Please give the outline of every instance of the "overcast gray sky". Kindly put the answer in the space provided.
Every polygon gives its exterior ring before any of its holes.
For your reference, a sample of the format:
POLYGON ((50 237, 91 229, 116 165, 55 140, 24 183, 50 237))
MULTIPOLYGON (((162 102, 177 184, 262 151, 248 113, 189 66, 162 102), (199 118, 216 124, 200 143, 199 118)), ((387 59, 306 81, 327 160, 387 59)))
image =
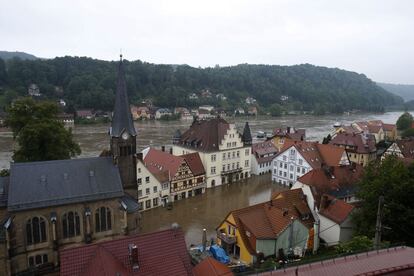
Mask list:
POLYGON ((68 55, 87 56, 108 60, 117 59, 121 48, 125 58, 131 60, 138 59, 154 63, 187 64, 195 66, 233 65, 243 63, 291 65, 305 63, 331 67, 337 67, 362 73, 376 81, 414 84, 414 0, 408 0, 282 0, 267 1, 263 0, 246 1, 214 0, 203 1, 191 0, 112 1, 96 0, 74 0, 68 1, 46 0, 0 0, 0 50, 23 51, 45 58, 68 55))

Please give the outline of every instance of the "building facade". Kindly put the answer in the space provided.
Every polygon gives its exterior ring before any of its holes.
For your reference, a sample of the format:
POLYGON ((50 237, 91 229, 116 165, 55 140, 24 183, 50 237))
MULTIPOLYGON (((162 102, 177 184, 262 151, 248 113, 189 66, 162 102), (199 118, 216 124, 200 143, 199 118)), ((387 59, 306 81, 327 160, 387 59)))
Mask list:
POLYGON ((164 172, 156 172, 152 173, 145 165, 144 161, 139 159, 137 161, 137 176, 138 194, 138 198, 139 210, 142 211, 147 210, 161 206, 165 206, 169 202, 170 190, 170 186, 169 182, 168 173, 164 172))
POLYGON ((344 148, 346 151, 350 162, 366 166, 372 161, 376 160, 377 156, 377 151, 375 143, 375 138, 373 135, 361 133, 355 133, 351 134, 347 133, 338 133, 329 143, 332 145, 338 146, 344 148))
POLYGON ((206 185, 205 178, 205 171, 198 153, 193 153, 177 156, 173 155, 162 150, 158 150, 150 147, 144 157, 144 162, 149 171, 150 171, 154 174, 161 174, 168 176, 170 191, 168 201, 174 201, 199 195, 205 192, 206 185))
POLYGON ((267 173, 271 173, 272 169, 272 161, 277 154, 278 150, 274 145, 272 140, 268 140, 268 141, 252 144, 251 167, 251 173, 255 175, 261 175, 267 173))
POLYGON ((273 160, 272 181, 280 183, 280 184, 292 186, 301 176, 316 168, 321 168, 323 164, 330 166, 349 165, 349 159, 344 149, 342 148, 331 145, 320 144, 316 142, 308 142, 287 140, 289 141, 285 141, 284 146, 281 151, 273 160))
POLYGON ((111 158, 98 157, 80 159, 22 163, 11 164, 9 183, 7 191, 7 203, 2 226, 5 230, 6 260, 5 275, 14 274, 22 272, 43 274, 56 271, 59 265, 58 249, 114 238, 118 236, 136 232, 139 224, 138 205, 134 198, 124 194, 118 168, 112 162, 111 158))
POLYGON ((251 145, 252 141, 249 127, 247 122, 242 136, 237 130, 234 124, 230 124, 222 118, 215 118, 208 120, 194 121, 189 130, 185 132, 178 137, 173 137, 173 154, 177 156, 191 153, 198 152, 206 173, 206 178, 207 188, 209 188, 227 183, 231 183, 241 179, 250 177, 251 171, 251 145))

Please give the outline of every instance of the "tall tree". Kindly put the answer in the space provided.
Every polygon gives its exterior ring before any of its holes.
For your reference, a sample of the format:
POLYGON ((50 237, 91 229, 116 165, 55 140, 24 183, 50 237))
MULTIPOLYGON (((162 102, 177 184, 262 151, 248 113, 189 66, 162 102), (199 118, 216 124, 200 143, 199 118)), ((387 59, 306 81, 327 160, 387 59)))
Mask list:
POLYGON ((413 121, 413 116, 408 112, 404 112, 399 118, 397 121, 397 129, 400 130, 405 130, 411 127, 411 123, 412 124, 414 120, 413 121))
POLYGON ((61 122, 57 119, 58 109, 56 103, 46 102, 36 102, 30 98, 24 98, 15 101, 8 110, 8 116, 6 119, 6 124, 11 127, 15 139, 17 139, 18 147, 14 152, 13 159, 17 162, 40 161, 49 160, 68 159, 81 153, 79 145, 73 140, 73 136, 71 130, 67 130, 61 122))
POLYGON ((357 234, 373 237, 375 232, 376 218, 379 197, 383 195, 385 204, 383 210, 382 225, 387 227, 382 234, 383 240, 387 240, 393 242, 404 242, 410 245, 414 245, 414 235, 412 231, 414 227, 414 164, 407 166, 400 160, 394 156, 389 156, 382 162, 375 162, 366 167, 363 177, 359 185, 359 189, 357 197, 362 200, 361 208, 357 210, 353 217, 357 228, 357 234))

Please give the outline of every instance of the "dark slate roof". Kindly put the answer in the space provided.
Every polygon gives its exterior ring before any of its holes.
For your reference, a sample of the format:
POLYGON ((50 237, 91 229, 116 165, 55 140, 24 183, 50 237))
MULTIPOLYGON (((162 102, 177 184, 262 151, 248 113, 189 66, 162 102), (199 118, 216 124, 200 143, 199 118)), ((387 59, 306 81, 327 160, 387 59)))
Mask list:
POLYGON ((8 187, 9 183, 9 177, 0 177, 0 207, 4 207, 7 206, 8 187))
POLYGON ((10 170, 10 178, 8 202, 8 211, 14 211, 52 206, 119 197, 124 195, 122 184, 118 168, 112 162, 111 157, 96 157, 94 158, 89 158, 35 162, 21 163, 12 163, 10 170))
POLYGON ((242 140, 246 145, 251 145, 252 143, 252 138, 250 128, 248 122, 247 123, 246 121, 245 126, 243 131, 242 140))
POLYGON ((126 209, 128 213, 134 213, 139 210, 139 206, 137 201, 131 196, 127 194, 125 194, 121 199, 124 204, 126 205, 127 209, 126 209))
POLYGON ((126 84, 124 67, 122 59, 119 64, 117 85, 116 92, 115 104, 111 128, 111 137, 119 137, 125 130, 132 136, 137 136, 134 126, 129 104, 127 92, 127 88, 126 84))

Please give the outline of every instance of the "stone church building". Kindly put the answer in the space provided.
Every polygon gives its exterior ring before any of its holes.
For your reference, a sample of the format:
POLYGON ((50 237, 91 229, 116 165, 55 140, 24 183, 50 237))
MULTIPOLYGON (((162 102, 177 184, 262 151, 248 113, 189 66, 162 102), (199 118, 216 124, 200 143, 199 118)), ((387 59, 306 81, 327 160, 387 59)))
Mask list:
POLYGON ((124 67, 121 56, 119 66, 114 113, 110 133, 110 156, 23 163, 11 163, 9 177, 0 177, 0 275, 17 275, 56 274, 59 267, 59 249, 107 240, 137 232, 139 221, 136 178, 136 133, 132 120, 127 96, 124 67))

